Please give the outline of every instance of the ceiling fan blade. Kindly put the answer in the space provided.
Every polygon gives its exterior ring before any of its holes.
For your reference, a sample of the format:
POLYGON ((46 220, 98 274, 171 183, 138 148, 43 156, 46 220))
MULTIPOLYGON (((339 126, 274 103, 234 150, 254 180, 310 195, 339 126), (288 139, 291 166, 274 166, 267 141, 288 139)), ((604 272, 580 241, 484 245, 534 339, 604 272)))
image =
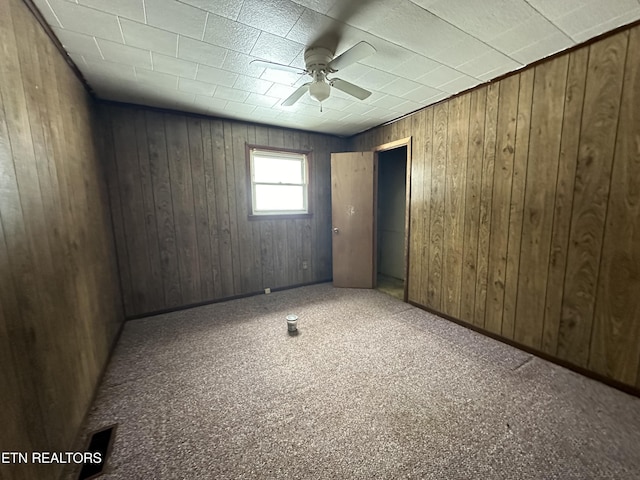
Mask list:
POLYGON ((343 92, 348 94, 361 100, 368 98, 371 94, 371 92, 351 83, 338 78, 334 78, 330 81, 330 85, 343 92))
POLYGON ((250 64, 256 66, 260 67, 265 68, 275 69, 284 71, 299 74, 303 74, 308 73, 304 69, 287 65, 277 63, 263 60, 256 60, 251 60, 250 64))
POLYGON ((297 89, 286 99, 282 102, 282 106, 291 106, 297 102, 308 90, 309 86, 312 82, 309 82, 302 85, 297 89))
MULTIPOLYGON (((338 1, 328 2, 334 4, 325 15, 318 14, 318 19, 314 28, 320 28, 314 32, 317 34, 306 43, 311 46, 322 46, 335 52, 345 34, 345 30, 350 27, 351 20, 362 11, 367 11, 376 12, 380 15, 384 15, 386 7, 388 9, 388 4, 379 0, 352 0, 348 1, 338 1)), ((296 0, 297 3, 304 4, 305 2, 296 0)))
POLYGON ((334 71, 338 71, 369 56, 376 52, 376 49, 370 44, 364 41, 361 41, 331 61, 328 65, 329 68, 334 71))

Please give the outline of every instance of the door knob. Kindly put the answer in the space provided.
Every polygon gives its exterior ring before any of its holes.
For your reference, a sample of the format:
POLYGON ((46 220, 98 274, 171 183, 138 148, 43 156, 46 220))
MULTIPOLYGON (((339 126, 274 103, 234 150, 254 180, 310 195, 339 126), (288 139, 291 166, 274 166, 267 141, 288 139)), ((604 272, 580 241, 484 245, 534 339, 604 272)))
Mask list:
POLYGON ((337 227, 333 227, 333 233, 337 234, 339 233, 339 229, 337 227))

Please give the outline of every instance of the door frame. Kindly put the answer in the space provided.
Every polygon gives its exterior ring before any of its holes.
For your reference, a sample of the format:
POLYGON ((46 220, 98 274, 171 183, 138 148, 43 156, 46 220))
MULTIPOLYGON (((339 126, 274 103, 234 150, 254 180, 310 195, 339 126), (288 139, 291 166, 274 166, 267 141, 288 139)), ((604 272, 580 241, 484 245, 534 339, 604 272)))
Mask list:
POLYGON ((378 154, 382 152, 405 146, 407 154, 406 161, 405 200, 405 216, 404 239, 404 284, 403 301, 408 303, 409 265, 409 249, 410 241, 409 240, 411 183, 412 135, 404 138, 373 147, 374 157, 374 224, 373 228, 374 236, 373 264, 374 268, 374 289, 377 285, 377 236, 378 186, 378 154))

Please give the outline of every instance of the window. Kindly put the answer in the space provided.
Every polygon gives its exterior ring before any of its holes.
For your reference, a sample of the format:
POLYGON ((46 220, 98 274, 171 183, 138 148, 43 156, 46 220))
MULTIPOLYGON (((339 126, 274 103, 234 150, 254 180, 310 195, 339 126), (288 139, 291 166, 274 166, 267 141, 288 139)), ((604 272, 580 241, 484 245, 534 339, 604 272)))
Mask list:
POLYGON ((308 195, 308 160, 309 152, 289 151, 281 151, 269 149, 262 147, 249 147, 251 212, 253 216, 296 215, 301 215, 309 214, 308 195))

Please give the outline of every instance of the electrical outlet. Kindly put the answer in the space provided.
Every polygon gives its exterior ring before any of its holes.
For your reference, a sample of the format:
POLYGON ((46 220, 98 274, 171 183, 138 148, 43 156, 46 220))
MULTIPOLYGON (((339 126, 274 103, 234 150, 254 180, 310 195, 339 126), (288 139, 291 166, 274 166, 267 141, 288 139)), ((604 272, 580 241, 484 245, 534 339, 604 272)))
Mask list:
POLYGON ((269 288, 265 288, 264 291, 265 294, 269 294, 271 293, 271 289, 269 288))
POLYGON ((305 259, 305 261, 302 261, 302 269, 304 270, 308 269, 308 263, 305 259))

